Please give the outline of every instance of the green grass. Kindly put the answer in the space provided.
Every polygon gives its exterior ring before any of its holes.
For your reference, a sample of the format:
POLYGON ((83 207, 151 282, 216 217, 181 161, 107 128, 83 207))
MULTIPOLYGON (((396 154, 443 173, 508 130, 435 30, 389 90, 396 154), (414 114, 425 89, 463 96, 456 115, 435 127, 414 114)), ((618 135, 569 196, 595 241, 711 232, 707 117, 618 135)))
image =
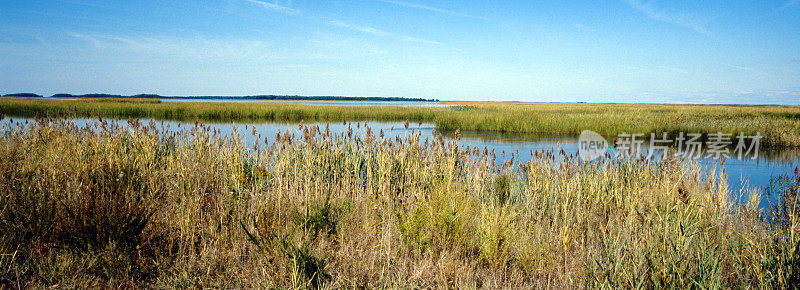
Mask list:
POLYGON ((431 287, 542 288, 547 287, 636 288, 788 288, 798 284, 800 273, 800 213, 796 212, 800 175, 781 178, 766 194, 780 195, 784 201, 763 212, 759 209, 760 191, 745 201, 733 200, 723 177, 703 171, 697 164, 668 161, 660 164, 637 160, 582 163, 568 157, 560 163, 557 151, 538 152, 533 160, 518 167, 495 166, 492 155, 460 149, 455 142, 436 138, 420 143, 422 136, 410 130, 401 140, 370 135, 332 135, 317 127, 307 127, 303 136, 283 135, 277 143, 257 152, 233 136, 220 136, 201 125, 176 134, 159 134, 155 123, 122 128, 106 121, 94 130, 84 130, 66 121, 41 119, 21 129, 2 128, 0 138, 0 283, 4 287, 42 288, 46 287, 261 288, 424 288, 431 287))
POLYGON ((800 146, 800 106, 752 106, 609 104, 497 103, 453 103, 456 107, 394 107, 388 106, 370 107, 315 106, 297 104, 273 103, 163 102, 159 103, 141 102, 116 102, 105 100, 91 100, 61 101, 57 100, 0 98, 0 114, 31 117, 37 115, 98 116, 124 118, 148 118, 215 121, 239 120, 244 121, 354 121, 361 120, 431 122, 440 130, 471 130, 559 135, 577 135, 584 130, 592 130, 606 136, 615 136, 623 132, 632 133, 714 133, 719 132, 752 134, 759 132, 765 136, 761 144, 777 146, 800 146))

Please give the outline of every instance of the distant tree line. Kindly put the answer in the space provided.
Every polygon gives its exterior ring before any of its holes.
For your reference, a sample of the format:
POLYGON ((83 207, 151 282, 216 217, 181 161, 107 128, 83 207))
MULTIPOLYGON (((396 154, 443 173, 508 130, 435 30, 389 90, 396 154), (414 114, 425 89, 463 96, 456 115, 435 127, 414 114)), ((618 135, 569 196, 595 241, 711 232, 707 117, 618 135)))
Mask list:
MULTIPOLYGON (((55 94, 49 97, 56 98, 124 98, 147 99, 186 99, 209 100, 302 100, 318 100, 341 101, 417 101, 438 102, 438 99, 411 98, 399 97, 359 97, 337 96, 310 96, 288 95, 264 95, 242 96, 163 96, 155 94, 122 95, 106 94, 84 94, 80 95, 66 94, 55 94)), ((2 95, 5 97, 44 97, 41 95, 30 93, 17 93, 13 94, 2 95)))
POLYGON ((16 97, 35 98, 39 98, 44 96, 36 94, 30 93, 15 93, 13 94, 6 94, 2 96, 5 97, 16 97))

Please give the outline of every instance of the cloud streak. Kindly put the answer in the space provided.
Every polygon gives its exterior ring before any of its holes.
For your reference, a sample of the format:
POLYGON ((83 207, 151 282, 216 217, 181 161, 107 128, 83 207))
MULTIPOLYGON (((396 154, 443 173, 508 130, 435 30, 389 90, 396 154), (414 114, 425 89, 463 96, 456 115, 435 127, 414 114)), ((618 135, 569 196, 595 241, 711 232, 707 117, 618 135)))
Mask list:
POLYGON ((392 0, 378 0, 381 2, 392 4, 409 8, 424 10, 438 13, 448 15, 460 17, 477 19, 487 21, 492 21, 486 18, 469 14, 459 12, 445 9, 438 8, 421 4, 413 3, 404 1, 392 0))
POLYGON ((581 23, 573 23, 573 27, 579 30, 581 30, 587 32, 597 32, 597 30, 593 28, 587 26, 581 23))
POLYGON ((393 33, 378 29, 373 27, 367 26, 362 26, 353 24, 338 20, 332 20, 328 22, 328 23, 334 26, 345 28, 369 34, 385 37, 389 37, 399 39, 405 41, 414 42, 437 45, 442 43, 434 41, 418 38, 400 34, 393 33))
POLYGON ((800 3, 800 0, 791 0, 789 1, 788 1, 782 6, 777 10, 782 10, 790 7, 796 4, 800 3))
MULTIPOLYGON (((291 51, 283 50, 276 47, 271 43, 257 40, 195 37, 191 38, 177 38, 158 36, 148 37, 106 34, 87 32, 83 33, 75 32, 66 32, 83 43, 90 49, 115 55, 124 55, 126 60, 142 62, 159 61, 167 58, 170 62, 190 59, 206 62, 225 60, 247 61, 293 59, 308 59, 308 54, 298 55, 291 51)), ((320 59, 319 55, 314 55, 314 59, 320 59)))
POLYGON ((764 71, 749 67, 730 64, 721 64, 727 67, 735 69, 752 73, 766 76, 770 76, 772 75, 764 71))
POLYGON ((648 3, 643 3, 638 0, 621 0, 634 9, 644 14, 650 19, 679 26, 683 28, 692 30, 698 33, 709 36, 714 36, 705 26, 701 21, 689 14, 681 14, 671 13, 668 11, 654 6, 648 3))
MULTIPOLYGON (((350 23, 335 19, 326 21, 324 17, 306 14, 302 17, 311 21, 321 22, 328 25, 344 28, 368 34, 397 39, 405 41, 436 45, 441 44, 438 42, 409 36, 385 31, 380 29, 368 26, 363 26, 350 23)), ((267 9, 290 15, 295 15, 300 13, 300 10, 280 5, 275 3, 258 0, 245 0, 245 1, 259 5, 267 9)), ((399 3, 411 4, 412 3, 398 2, 399 3)), ((385 0, 389 2, 394 0, 385 0)), ((419 6, 423 8, 428 6, 419 6)), ((435 8, 427 7, 434 10, 435 8)))
POLYGON ((1 37, 7 41, 5 42, 12 44, 12 45, 16 44, 12 39, 4 34, 1 34, 0 32, 0 37, 1 37))
POLYGON ((300 11, 296 9, 285 6, 279 5, 278 4, 264 1, 254 0, 245 0, 251 3, 255 4, 267 9, 286 14, 291 15, 298 14, 300 11))
POLYGON ((106 47, 107 46, 105 42, 94 36, 73 32, 68 32, 69 35, 73 36, 73 37, 86 42, 90 44, 94 47, 98 49, 101 49, 106 47))

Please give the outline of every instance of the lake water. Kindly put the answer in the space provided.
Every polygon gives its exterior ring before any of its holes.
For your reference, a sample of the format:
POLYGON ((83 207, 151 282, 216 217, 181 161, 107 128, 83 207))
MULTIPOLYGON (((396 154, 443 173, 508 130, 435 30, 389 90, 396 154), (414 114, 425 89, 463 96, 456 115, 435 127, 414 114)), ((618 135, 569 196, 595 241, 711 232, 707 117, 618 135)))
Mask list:
POLYGON ((453 105, 444 104, 433 102, 401 101, 339 101, 317 100, 264 100, 242 99, 162 99, 161 102, 226 102, 249 103, 288 103, 293 104, 316 105, 354 106, 388 106, 411 107, 447 107, 453 105))
MULTIPOLYGON (((750 156, 740 159, 733 156, 722 163, 710 158, 700 158, 699 162, 703 168, 709 169, 716 165, 725 169, 732 194, 742 194, 745 188, 762 188, 769 185, 771 179, 777 176, 792 173, 800 164, 800 149, 794 148, 775 150, 766 150, 762 148, 755 159, 750 156)), ((555 149, 562 149, 568 154, 579 154, 579 143, 577 137, 552 137, 534 136, 527 134, 505 134, 490 132, 462 131, 459 145, 464 147, 469 146, 494 150, 498 157, 498 163, 503 162, 501 155, 511 158, 513 153, 515 163, 524 163, 532 157, 531 152, 555 149)), ((225 123, 203 122, 206 126, 223 134, 230 135, 234 129, 247 144, 264 144, 264 137, 270 144, 278 133, 290 132, 300 134, 298 123, 225 123), (253 127, 263 137, 259 141, 252 133, 253 127)), ((331 131, 336 134, 347 131, 348 127, 352 128, 355 134, 365 134, 367 124, 376 135, 382 130, 387 137, 403 136, 413 129, 421 132, 422 139, 432 136, 435 126, 427 123, 414 123, 406 130, 403 122, 358 122, 347 124, 339 123, 311 123, 306 125, 319 125, 321 129, 328 125, 331 131)), ((166 121, 154 120, 159 128, 163 125, 166 130, 172 132, 192 128, 195 122, 166 121)), ((96 119, 77 118, 72 120, 81 127, 96 122, 96 119)), ((32 119, 14 118, 14 123, 32 122, 32 119)), ((0 126, 9 124, 12 118, 6 118, 0 121, 0 126)), ((440 132, 449 139, 453 132, 440 132)), ((127 126, 127 120, 120 120, 119 125, 127 126)), ((765 197, 762 201, 762 206, 766 206, 768 201, 765 197)), ((144 125, 150 120, 140 120, 144 125)))
MULTIPOLYGON (((387 106, 410 107, 448 107, 454 105, 448 104, 444 104, 436 102, 408 101, 347 101, 325 100, 268 100, 246 99, 201 99, 159 99, 163 102, 208 102, 217 103, 221 102, 244 103, 285 103, 292 104, 315 105, 349 106, 387 106)), ((90 100, 92 99, 80 98, 51 98, 55 100, 90 100)))

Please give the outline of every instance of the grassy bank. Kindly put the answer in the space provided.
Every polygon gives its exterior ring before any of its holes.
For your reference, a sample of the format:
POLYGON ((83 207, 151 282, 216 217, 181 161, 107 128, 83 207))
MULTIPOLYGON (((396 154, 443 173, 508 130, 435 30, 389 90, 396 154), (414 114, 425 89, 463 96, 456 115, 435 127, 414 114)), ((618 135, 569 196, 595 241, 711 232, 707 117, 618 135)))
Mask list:
POLYGON ((790 201, 775 206, 768 224, 757 207, 758 194, 742 205, 731 199, 723 179, 708 178, 696 165, 670 162, 651 164, 644 161, 608 161, 591 164, 554 161, 556 152, 544 152, 520 167, 494 166, 493 155, 476 150, 462 150, 440 138, 426 139, 409 130, 407 137, 329 135, 324 128, 305 127, 303 136, 267 136, 277 144, 257 152, 234 137, 218 135, 201 126, 179 133, 162 135, 154 123, 123 130, 104 122, 91 131, 61 121, 41 121, 24 129, 4 130, 0 143, 0 262, 0 285, 7 287, 134 287, 369 287, 596 287, 653 288, 788 287, 798 282, 800 263, 800 223, 795 201, 800 180, 787 178, 773 189, 790 201))
POLYGON ((589 129, 606 136, 615 136, 623 132, 646 133, 714 133, 718 132, 754 134, 758 132, 765 136, 761 144, 780 146, 800 146, 800 106, 738 106, 702 105, 593 104, 512 103, 462 103, 455 107, 366 107, 314 106, 280 103, 257 103, 139 102, 115 99, 66 101, 39 99, 22 99, 0 98, 0 114, 16 116, 33 116, 37 114, 134 118, 162 118, 166 119, 222 121, 235 120, 264 121, 339 121, 346 120, 421 121, 435 123, 439 130, 474 130, 561 135, 578 135, 581 131, 589 129))

